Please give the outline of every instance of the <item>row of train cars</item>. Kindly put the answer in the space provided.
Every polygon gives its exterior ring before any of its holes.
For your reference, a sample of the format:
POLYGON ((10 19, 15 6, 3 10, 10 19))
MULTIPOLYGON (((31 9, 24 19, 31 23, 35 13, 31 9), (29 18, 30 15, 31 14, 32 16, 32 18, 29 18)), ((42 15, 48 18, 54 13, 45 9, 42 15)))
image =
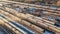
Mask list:
MULTIPOLYGON (((0 2, 0 23, 1 25, 0 25, 1 31, 0 31, 1 33, 0 34, 5 34, 6 33, 6 34, 60 34, 60 12, 59 11, 60 11, 59 9, 57 10, 56 9, 51 9, 55 11, 51 11, 49 8, 48 10, 42 10, 44 8, 40 9, 39 5, 37 8, 39 8, 39 9, 36 9, 35 5, 33 5, 33 7, 31 7, 32 5, 31 6, 29 4, 28 7, 26 7, 27 4, 25 3, 25 5, 23 5, 23 3, 19 4, 20 2, 11 2, 11 1, 8 1, 4 3, 4 2, 0 2), (9 3, 8 3, 9 2, 9 3), (25 6, 25 7, 24 6, 25 6), (49 10, 50 10, 50 11, 49 10), (3 25, 2 25, 3 24, 3 25), (8 29, 7 28, 8 28, 8 29), (7 29, 7 30, 6 29, 7 29)), ((45 9, 45 8, 44 9, 45 9)))

